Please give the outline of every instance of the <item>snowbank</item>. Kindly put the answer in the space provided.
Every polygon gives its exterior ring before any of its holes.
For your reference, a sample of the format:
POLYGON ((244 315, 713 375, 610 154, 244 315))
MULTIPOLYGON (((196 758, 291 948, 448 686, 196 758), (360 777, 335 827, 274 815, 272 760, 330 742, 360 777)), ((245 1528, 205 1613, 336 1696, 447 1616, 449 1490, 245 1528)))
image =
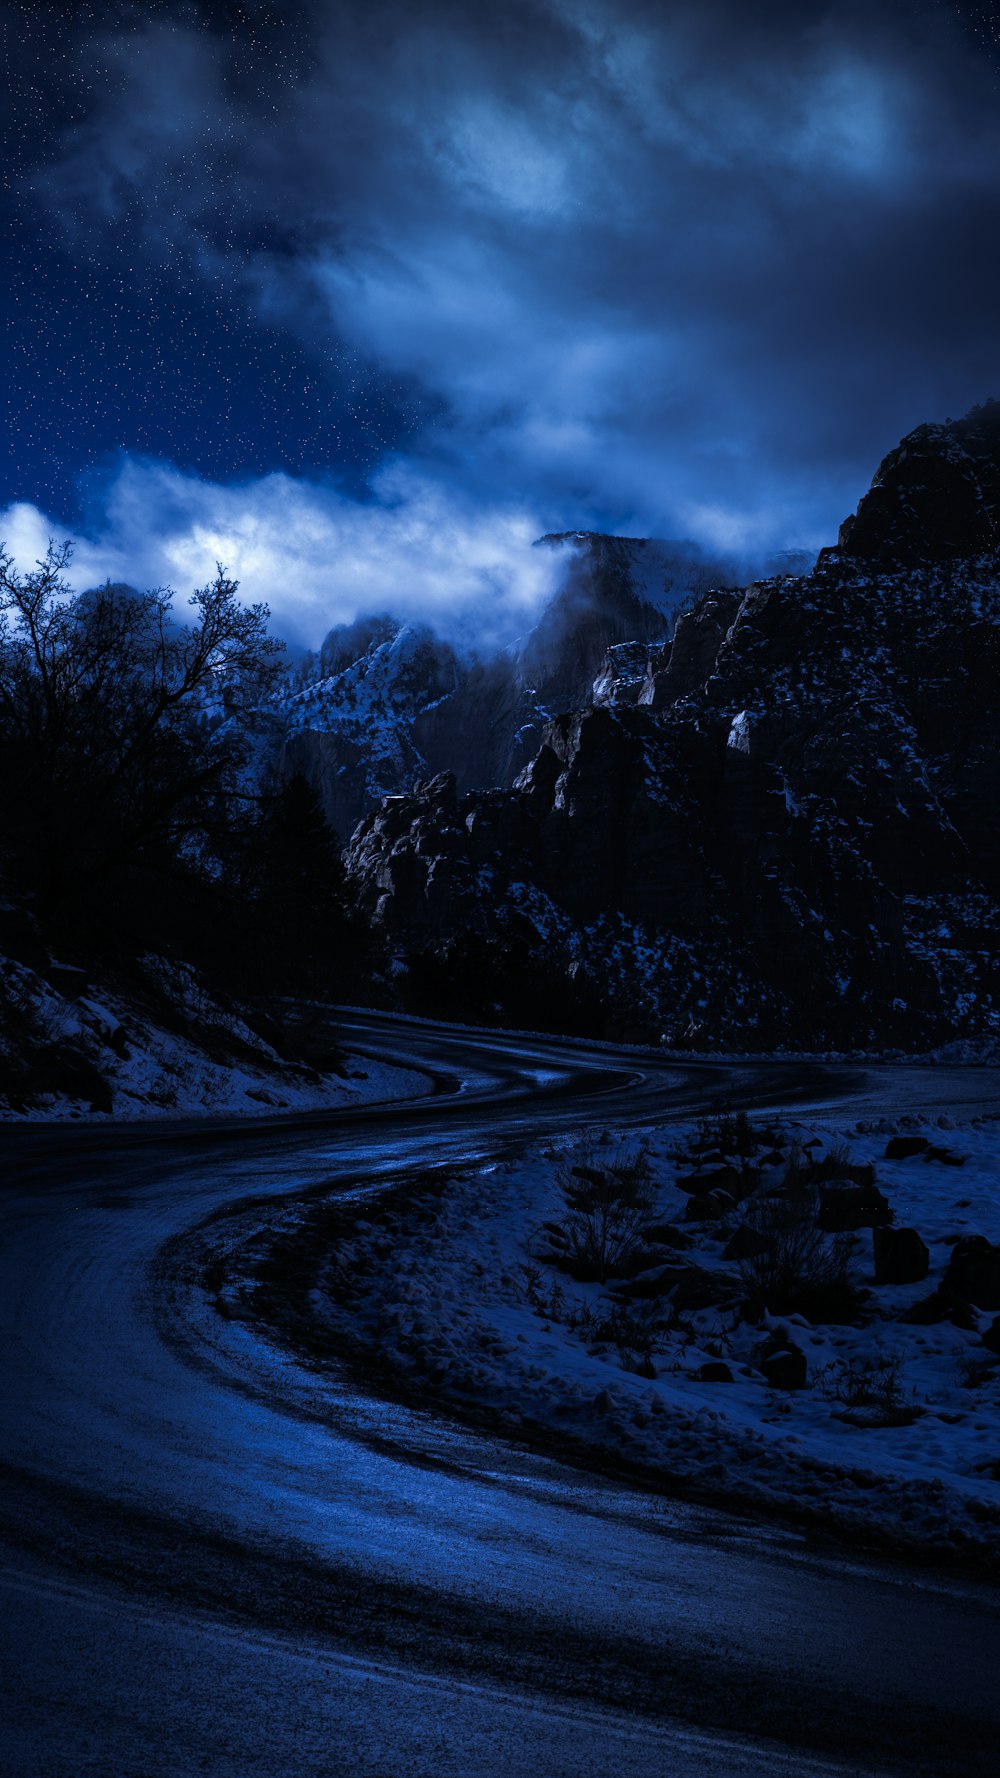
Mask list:
MULTIPOLYGON (((334 1068, 287 1060, 235 1007, 222 1005, 187 966, 151 957, 143 959, 145 980, 156 996, 142 998, 106 992, 88 983, 82 971, 56 964, 47 976, 5 957, 0 962, 0 1121, 127 1120, 216 1115, 261 1116, 279 1111, 298 1112, 421 1096, 432 1089, 427 1076, 420 1071, 353 1056, 336 1055, 334 1068)), ((325 1047, 336 1052, 335 1027, 325 1047)))
MULTIPOLYGON (((663 1274, 698 1268, 693 1304, 679 1310, 669 1295, 656 1295, 656 1267, 631 1284, 578 1282, 551 1260, 567 1217, 565 1186, 571 1165, 601 1161, 601 1147, 535 1150, 509 1166, 455 1180, 378 1218, 347 1223, 312 1295, 316 1319, 337 1343, 388 1369, 398 1386, 525 1433, 557 1438, 593 1459, 633 1467, 663 1485, 770 1509, 937 1554, 973 1551, 1000 1565, 1000 1359, 983 1341, 994 1312, 965 1305, 954 1320, 904 1321, 941 1283, 958 1239, 1000 1236, 1000 1122, 988 1121, 957 1129, 941 1118, 946 1131, 911 1120, 906 1128, 923 1132, 932 1153, 886 1160, 887 1137, 897 1125, 852 1128, 783 1123, 784 1150, 837 1158, 849 1144, 850 1165, 861 1171, 871 1162, 899 1225, 916 1227, 929 1252, 928 1277, 909 1284, 875 1284, 871 1228, 840 1237, 857 1310, 852 1324, 746 1310, 740 1267, 722 1257, 747 1205, 710 1224, 686 1221, 691 1196, 678 1186, 699 1133, 688 1125, 646 1136, 657 1219, 679 1233, 680 1249, 660 1254, 663 1274), (805 1387, 775 1388, 762 1373, 762 1350, 794 1346, 804 1356, 805 1387)), ((604 1155, 614 1155, 616 1139, 606 1134, 604 1155)))

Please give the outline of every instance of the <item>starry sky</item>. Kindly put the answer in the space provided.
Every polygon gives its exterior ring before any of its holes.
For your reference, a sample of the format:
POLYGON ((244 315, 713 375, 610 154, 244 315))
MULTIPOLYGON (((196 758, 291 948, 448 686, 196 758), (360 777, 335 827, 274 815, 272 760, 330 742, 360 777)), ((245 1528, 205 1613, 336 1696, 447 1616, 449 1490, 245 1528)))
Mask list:
POLYGON ((493 9, 456 0, 290 0, 289 5, 0 3, 5 59, 5 424, 0 526, 19 558, 32 559, 49 534, 74 536, 80 583, 110 577, 189 589, 222 558, 292 635, 314 642, 332 620, 385 606, 442 619, 455 609, 518 622, 549 586, 532 537, 573 527, 691 538, 752 566, 770 550, 830 542, 884 454, 908 428, 1000 393, 996 292, 1000 255, 1000 34, 993 6, 940 0, 760 0, 514 0, 493 9))

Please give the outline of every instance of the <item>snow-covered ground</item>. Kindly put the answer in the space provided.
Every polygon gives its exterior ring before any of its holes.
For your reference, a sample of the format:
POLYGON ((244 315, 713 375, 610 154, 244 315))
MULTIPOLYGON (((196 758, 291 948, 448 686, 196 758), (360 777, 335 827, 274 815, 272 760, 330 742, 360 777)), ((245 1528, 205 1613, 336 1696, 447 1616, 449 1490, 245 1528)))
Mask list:
POLYGON ((941 1552, 976 1550, 1000 1562, 1000 1358, 982 1336, 1000 1346, 1000 1305, 977 1283, 990 1308, 951 1290, 943 1319, 919 1308, 941 1285, 957 1242, 973 1235, 1000 1240, 1000 1120, 980 1120, 959 1129, 945 1119, 906 1122, 906 1134, 926 1137, 932 1153, 887 1160, 885 1150, 897 1124, 843 1128, 782 1120, 770 1166, 762 1143, 753 1156, 754 1190, 715 1222, 689 1221, 690 1194, 675 1183, 695 1172, 706 1130, 677 1126, 645 1136, 650 1197, 641 1218, 663 1234, 636 1277, 581 1283, 559 1259, 574 1221, 565 1194, 581 1187, 574 1165, 598 1172, 630 1153, 611 1133, 595 1145, 539 1149, 488 1173, 459 1178, 372 1221, 358 1220, 338 1243, 313 1298, 316 1314, 348 1348, 387 1367, 402 1385, 466 1411, 483 1412, 511 1430, 556 1437, 600 1460, 627 1464, 671 1485, 941 1552), (830 1181, 844 1164, 860 1173, 869 1162, 898 1227, 916 1228, 929 1250, 928 1276, 910 1284, 875 1284, 872 1228, 819 1239, 827 1257, 838 1240, 846 1268, 847 1320, 830 1322, 825 1309, 781 1315, 752 1302, 753 1266, 723 1257, 735 1230, 786 1194, 789 1163, 830 1181), (804 1387, 776 1387, 764 1374, 768 1353, 797 1347, 804 1387))
POLYGON ((263 1116, 278 1111, 303 1111, 421 1096, 431 1089, 426 1074, 349 1054, 338 1058, 336 1070, 289 1061, 235 1009, 219 1003, 187 966, 148 956, 143 972, 169 1019, 156 1017, 155 1004, 110 993, 74 977, 78 972, 63 968, 64 987, 9 957, 0 959, 3 1018, 0 1022, 0 1121, 123 1120, 216 1115, 263 1116))

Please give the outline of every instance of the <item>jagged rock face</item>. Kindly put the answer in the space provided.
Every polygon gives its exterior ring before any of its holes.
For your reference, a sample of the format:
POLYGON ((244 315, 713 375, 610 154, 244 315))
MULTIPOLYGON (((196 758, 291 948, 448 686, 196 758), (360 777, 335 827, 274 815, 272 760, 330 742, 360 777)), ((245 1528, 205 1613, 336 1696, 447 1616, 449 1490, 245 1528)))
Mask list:
POLYGON ((593 533, 542 538, 540 547, 576 544, 561 588, 523 639, 491 661, 472 668, 454 693, 417 720, 413 736, 430 772, 454 770, 460 791, 509 785, 537 751, 547 722, 562 711, 588 705, 611 649, 666 639, 674 603, 686 596, 686 584, 696 572, 683 555, 675 562, 668 546, 652 546, 643 540, 611 538, 593 533))
MULTIPOLYGON (((288 732, 281 769, 304 774, 318 793, 328 820, 343 838, 384 795, 402 792, 446 769, 455 771, 460 791, 510 784, 537 751, 546 723, 559 712, 589 704, 610 650, 667 640, 675 611, 710 581, 712 569, 692 547, 589 534, 544 538, 538 547, 569 549, 566 572, 559 590, 520 642, 484 662, 461 661, 450 647, 424 627, 402 626, 386 615, 362 618, 329 632, 320 654, 320 678, 284 701, 288 732)), ((648 663, 645 655, 634 678, 637 698, 648 663)))
POLYGON ((742 591, 720 590, 708 594, 694 610, 679 617, 673 639, 650 664, 638 701, 654 710, 667 709, 680 698, 697 689, 711 673, 720 648, 738 613, 743 597, 742 591))
POLYGON ((499 933, 514 919, 533 932, 540 956, 561 956, 567 973, 587 969, 604 994, 609 1029, 669 1034, 675 1041, 860 1045, 884 1041, 917 1047, 1000 1025, 1000 841, 996 813, 1000 791, 1000 600, 996 557, 954 560, 949 547, 918 567, 890 567, 829 551, 812 575, 761 582, 741 594, 710 594, 651 666, 640 704, 618 703, 557 717, 511 790, 485 794, 401 804, 370 824, 349 853, 349 869, 361 902, 403 943, 442 947, 469 930, 499 933))
POLYGON ((467 829, 460 816, 454 774, 444 773, 419 785, 411 795, 385 797, 379 811, 366 816, 354 833, 351 851, 359 872, 363 872, 372 894, 372 918, 392 932, 401 909, 408 909, 407 932, 417 938, 453 928, 466 916, 475 914, 476 878, 467 851, 467 829))
POLYGON ((641 700, 647 683, 665 651, 651 643, 627 642, 614 645, 607 650, 592 688, 592 701, 595 707, 637 704, 641 700))
POLYGON ((917 427, 883 460, 856 514, 844 521, 838 540, 841 553, 887 564, 918 564, 924 561, 976 557, 1000 544, 1000 402, 990 401, 960 420, 917 427))
MULTIPOLYGON (((666 640, 678 601, 688 597, 691 575, 680 576, 667 547, 640 540, 579 533, 576 539, 579 546, 561 588, 517 652, 517 673, 522 684, 532 690, 540 708, 550 715, 585 704, 609 649, 622 644, 666 640)), ((568 539, 560 536, 541 539, 541 547, 564 544, 568 539)))

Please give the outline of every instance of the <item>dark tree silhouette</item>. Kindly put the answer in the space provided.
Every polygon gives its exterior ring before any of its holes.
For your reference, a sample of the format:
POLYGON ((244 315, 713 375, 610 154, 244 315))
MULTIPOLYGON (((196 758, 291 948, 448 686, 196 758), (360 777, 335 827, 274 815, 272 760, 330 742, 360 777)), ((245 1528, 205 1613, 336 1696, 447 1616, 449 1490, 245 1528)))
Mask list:
POLYGON ((345 992, 345 984, 361 980, 370 960, 368 930, 349 912, 344 870, 336 837, 324 816, 316 794, 303 776, 297 774, 275 791, 265 802, 260 820, 247 839, 255 925, 267 933, 269 969, 276 982, 317 991, 345 992))
POLYGON ((0 545, 0 767, 9 797, 3 842, 9 873, 46 909, 81 900, 94 886, 119 880, 135 867, 171 872, 184 860, 205 862, 247 795, 242 776, 247 740, 236 719, 241 707, 262 696, 279 646, 267 635, 267 607, 244 607, 220 564, 214 580, 191 596, 194 621, 186 626, 174 618, 169 588, 139 594, 112 586, 75 596, 64 580, 72 549, 50 545, 46 559, 23 576, 0 545))

